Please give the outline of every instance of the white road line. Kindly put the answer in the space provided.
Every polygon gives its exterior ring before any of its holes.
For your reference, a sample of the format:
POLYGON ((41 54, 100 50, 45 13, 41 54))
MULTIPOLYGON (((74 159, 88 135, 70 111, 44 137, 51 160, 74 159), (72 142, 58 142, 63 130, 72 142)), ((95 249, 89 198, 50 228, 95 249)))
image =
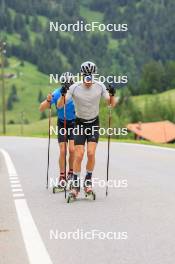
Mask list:
POLYGON ((16 209, 20 225, 28 255, 31 264, 36 264, 40 263, 45 264, 52 264, 52 262, 45 247, 38 231, 35 224, 25 199, 16 199, 15 202, 16 209))
POLYGON ((10 183, 13 184, 19 184, 21 182, 18 180, 11 180, 10 178, 10 183))
POLYGON ((143 148, 152 149, 159 150, 170 151, 175 152, 175 149, 166 147, 163 147, 151 145, 142 144, 132 143, 116 142, 111 142, 113 143, 124 146, 129 146, 133 147, 134 146, 143 148))
POLYGON ((17 193, 13 194, 14 199, 15 198, 20 197, 24 197, 24 194, 22 193, 17 193))
POLYGON ((9 155, 5 150, 1 149, 0 150, 4 157, 7 165, 7 168, 9 176, 17 176, 17 173, 12 161, 9 155))
POLYGON ((21 184, 11 184, 11 188, 21 188, 22 187, 21 184))
POLYGON ((23 192, 23 189, 21 188, 19 189, 12 189, 12 192, 23 192))
MULTIPOLYGON (((21 229, 22 234, 29 260, 30 264, 36 264, 40 263, 45 264, 53 264, 47 251, 33 219, 29 208, 25 199, 15 199, 14 201, 18 218, 21 229)), ((17 176, 17 173, 10 157, 8 153, 4 150, 0 150, 4 156, 8 170, 9 175, 12 176, 17 176)), ((12 189, 12 192, 22 191, 22 189, 12 189)))
POLYGON ((18 180, 18 177, 12 177, 14 176, 8 178, 11 180, 18 180))

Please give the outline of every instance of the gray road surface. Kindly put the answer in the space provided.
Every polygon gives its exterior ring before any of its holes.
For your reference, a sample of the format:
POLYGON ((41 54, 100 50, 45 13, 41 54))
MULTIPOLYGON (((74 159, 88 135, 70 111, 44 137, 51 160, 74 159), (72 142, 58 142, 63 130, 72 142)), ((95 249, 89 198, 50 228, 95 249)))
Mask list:
MULTIPOLYGON (((43 139, 8 137, 0 137, 0 147, 8 152, 16 168, 29 209, 46 248, 53 263, 70 264, 159 264, 175 264, 175 151, 150 147, 117 143, 111 143, 110 175, 110 179, 116 180, 118 184, 122 181, 127 181, 128 187, 109 189, 109 195, 106 199, 104 188, 95 187, 97 198, 96 202, 81 200, 70 204, 66 204, 63 193, 53 195, 51 190, 45 190, 47 155, 47 140, 43 139), (79 240, 69 239, 50 239, 50 231, 66 232, 77 231, 87 232, 95 229, 105 232, 127 232, 127 239, 110 240, 90 239, 79 240)), ((16 212, 5 161, 0 152, 0 264, 28 264, 29 262, 16 212)), ((105 142, 100 142, 98 147, 94 177, 105 180, 106 174, 106 154, 107 146, 105 142)), ((57 140, 51 140, 51 160, 50 177, 56 178, 58 172, 57 165, 58 151, 57 140)), ((82 177, 84 174, 85 162, 83 164, 82 177)))

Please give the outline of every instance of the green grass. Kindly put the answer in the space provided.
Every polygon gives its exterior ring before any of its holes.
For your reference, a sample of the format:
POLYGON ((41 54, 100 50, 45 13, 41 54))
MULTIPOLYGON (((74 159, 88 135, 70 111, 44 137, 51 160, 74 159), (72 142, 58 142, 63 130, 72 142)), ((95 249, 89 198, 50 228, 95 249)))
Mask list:
POLYGON ((21 39, 19 34, 16 33, 10 34, 3 31, 1 31, 0 36, 2 39, 6 39, 7 44, 11 44, 18 45, 21 43, 21 39))
MULTIPOLYGON (((53 90, 53 84, 52 87, 49 83, 49 76, 42 73, 37 70, 37 67, 27 62, 24 62, 24 67, 20 65, 20 61, 15 58, 12 58, 8 61, 10 62, 10 66, 4 70, 7 73, 12 73, 16 74, 16 78, 10 79, 5 79, 6 101, 11 90, 11 86, 14 84, 17 88, 17 93, 19 98, 19 102, 14 103, 14 107, 11 111, 7 111, 7 124, 11 119, 16 123, 20 123, 20 114, 23 110, 24 114, 24 119, 27 119, 30 123, 36 121, 40 119, 39 106, 38 98, 38 94, 40 90, 42 91, 44 96, 46 96, 48 92, 53 90)), ((0 123, 2 123, 2 118, 0 114, 0 123)), ((1 99, 0 102, 0 112, 1 110, 1 99)), ((0 93, 1 95, 1 90, 0 93)))
POLYGON ((119 41, 115 39, 111 38, 109 38, 109 49, 115 49, 116 50, 117 49, 119 45, 119 41))
POLYGON ((151 102, 155 100, 157 97, 162 103, 166 104, 170 102, 174 104, 175 106, 175 89, 171 89, 173 90, 169 90, 165 92, 154 95, 147 95, 133 96, 132 99, 133 102, 141 108, 139 109, 143 109, 146 102, 151 102))
MULTIPOLYGON (((20 124, 11 125, 7 125, 7 136, 19 136, 36 137, 47 137, 48 135, 48 119, 44 119, 44 120, 37 121, 27 125, 23 125, 23 126, 20 124)), ((55 129, 56 123, 56 118, 52 118, 52 125, 55 129)), ((3 134, 1 133, 0 133, 1 136, 3 134)), ((55 137, 53 134, 53 138, 55 137)))
POLYGON ((103 21, 104 14, 100 12, 90 10, 90 9, 84 6, 80 6, 80 15, 86 19, 88 23, 95 22, 93 21, 102 23, 103 21))
POLYGON ((45 26, 46 28, 47 24, 49 24, 49 19, 46 17, 39 15, 38 14, 38 18, 44 28, 45 26))

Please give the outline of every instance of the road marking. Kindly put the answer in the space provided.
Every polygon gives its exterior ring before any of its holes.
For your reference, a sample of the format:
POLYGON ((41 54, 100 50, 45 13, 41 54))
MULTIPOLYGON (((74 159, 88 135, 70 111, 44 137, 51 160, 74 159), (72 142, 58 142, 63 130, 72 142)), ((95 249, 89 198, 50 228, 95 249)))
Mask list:
POLYGON ((21 188, 19 189, 12 189, 12 192, 23 192, 23 189, 21 188))
POLYGON ((11 188, 21 188, 21 184, 11 184, 11 188))
POLYGON ((11 180, 10 178, 10 183, 13 184, 17 184, 21 182, 18 180, 11 180))
POLYGON ((18 177, 12 177, 14 176, 8 178, 11 180, 18 180, 18 177))
MULTIPOLYGON (((20 226, 24 242, 29 260, 30 264, 36 264, 40 263, 45 264, 53 264, 48 253, 46 248, 39 233, 32 216, 26 200, 22 198, 23 199, 14 199, 15 206, 20 226)), ((8 153, 4 150, 0 149, 5 159, 9 175, 10 176, 16 176, 17 178, 17 173, 14 166, 12 161, 8 153)), ((13 197, 16 196, 16 198, 25 195, 22 193, 18 194, 13 194, 13 197)), ((12 192, 22 192, 22 189, 12 189, 12 192)))
POLYGON ((17 193, 13 194, 13 196, 14 198, 19 197, 24 197, 24 194, 22 193, 17 193))
POLYGON ((19 200, 15 200, 15 204, 18 217, 25 244, 30 262, 30 263, 35 264, 41 263, 44 264, 52 264, 52 262, 45 247, 38 231, 31 214, 28 207, 27 203, 25 199, 21 199, 19 200))
POLYGON ((8 172, 9 176, 16 176, 17 178, 17 173, 12 161, 9 155, 5 150, 2 149, 0 150, 4 157, 6 162, 8 172))
POLYGON ((175 152, 175 149, 166 147, 162 147, 158 146, 147 145, 135 143, 131 143, 117 142, 111 142, 113 143, 124 146, 126 145, 127 146, 136 146, 144 148, 148 148, 148 149, 150 148, 151 150, 151 148, 156 150, 156 149, 158 150, 171 151, 175 152))

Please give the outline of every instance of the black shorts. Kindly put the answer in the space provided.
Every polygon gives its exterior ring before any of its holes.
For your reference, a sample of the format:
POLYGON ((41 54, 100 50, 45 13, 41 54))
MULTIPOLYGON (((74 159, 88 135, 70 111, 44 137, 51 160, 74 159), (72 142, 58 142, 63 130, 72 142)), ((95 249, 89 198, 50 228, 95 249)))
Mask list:
POLYGON ((85 142, 94 142, 98 143, 99 137, 99 117, 97 117, 92 120, 95 120, 91 122, 91 120, 83 120, 79 118, 76 118, 75 125, 75 126, 77 130, 74 136, 75 144, 76 145, 85 145, 85 142), (77 132, 78 130, 78 134, 77 132))
POLYGON ((65 141, 65 137, 66 139, 67 143, 69 139, 70 140, 74 140, 74 137, 73 130, 75 126, 75 120, 66 120, 66 133, 65 133, 64 128, 64 121, 59 119, 58 119, 57 123, 58 129, 58 142, 60 143, 65 141), (64 135, 65 134, 66 134, 66 136, 64 135))

